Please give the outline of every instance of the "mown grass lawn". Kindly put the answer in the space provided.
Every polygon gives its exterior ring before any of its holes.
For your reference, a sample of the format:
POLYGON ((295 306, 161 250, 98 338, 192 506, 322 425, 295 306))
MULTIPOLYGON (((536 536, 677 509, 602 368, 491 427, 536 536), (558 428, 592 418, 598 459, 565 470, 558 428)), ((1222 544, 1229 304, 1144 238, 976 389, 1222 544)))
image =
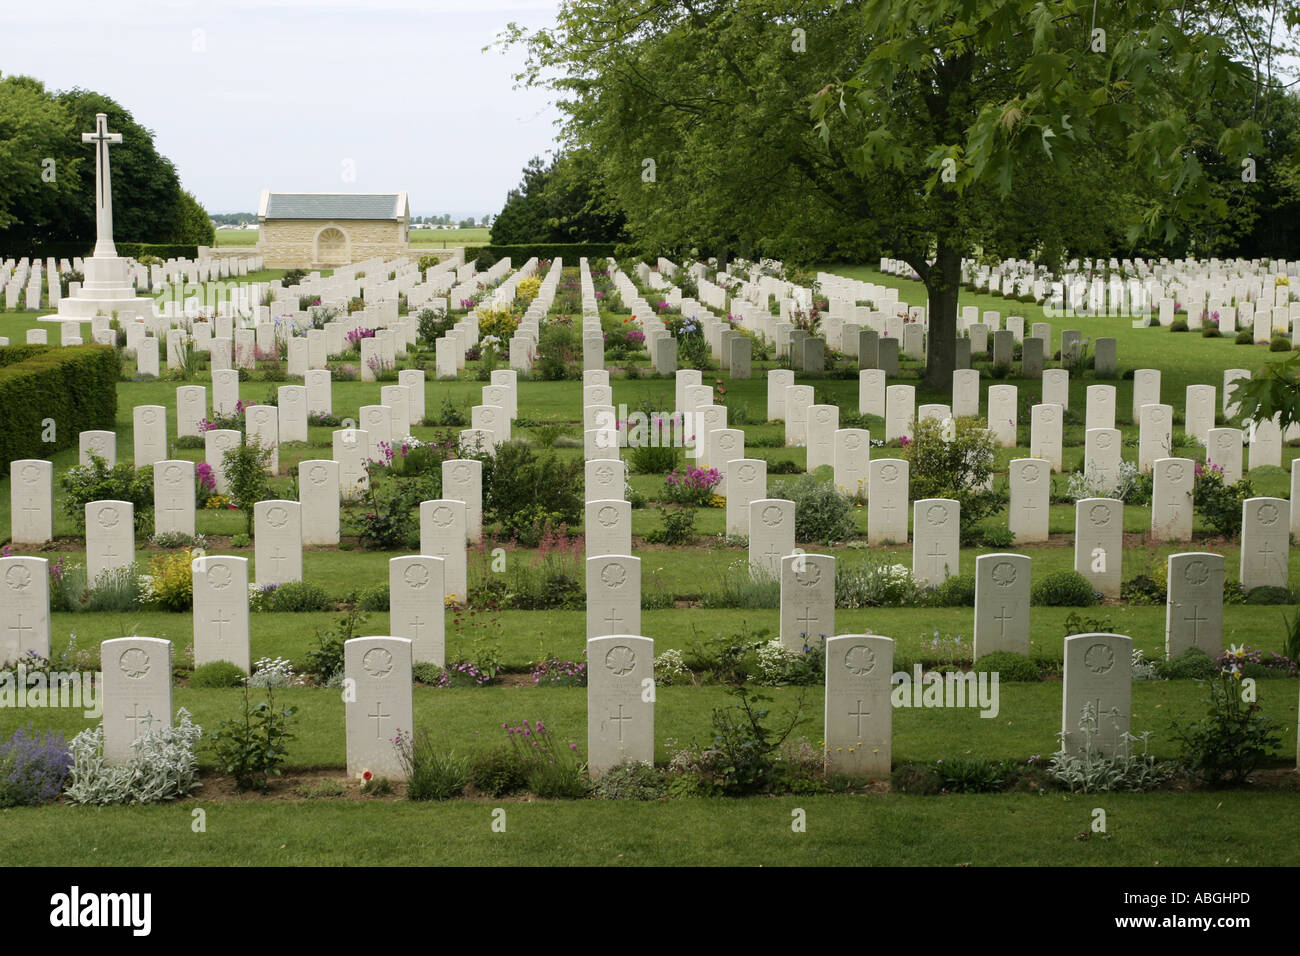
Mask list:
POLYGON ((906 797, 900 796, 811 796, 733 800, 695 798, 643 804, 597 801, 505 801, 420 804, 380 800, 205 804, 201 794, 196 799, 164 806, 97 808, 48 807, 0 813, 7 865, 66 865, 74 846, 78 866, 349 866, 378 865, 569 866, 1179 866, 1294 866, 1300 863, 1300 816, 1294 813, 1294 793, 1187 793, 906 797), (1107 811, 1107 835, 1088 834, 1093 810, 1100 805, 1107 811), (193 832, 194 809, 206 809, 206 832, 193 832), (493 832, 493 810, 505 810, 505 832, 493 832), (807 832, 792 832, 796 810, 805 811, 807 832))

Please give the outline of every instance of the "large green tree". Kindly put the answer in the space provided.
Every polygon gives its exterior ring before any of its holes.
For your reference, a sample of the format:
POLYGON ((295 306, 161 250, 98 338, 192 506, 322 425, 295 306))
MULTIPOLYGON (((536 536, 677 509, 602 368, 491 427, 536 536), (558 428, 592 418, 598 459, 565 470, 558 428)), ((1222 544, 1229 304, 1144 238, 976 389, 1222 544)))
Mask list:
POLYGON ((54 94, 32 77, 17 76, 0 79, 0 229, 0 239, 10 251, 24 252, 41 243, 54 240, 93 243, 96 235, 94 205, 95 165, 91 148, 81 141, 81 134, 94 130, 96 113, 107 113, 110 131, 123 134, 123 142, 110 148, 115 239, 122 241, 212 243, 214 234, 210 219, 194 197, 182 189, 174 164, 155 149, 153 132, 137 124, 129 111, 108 96, 79 89, 54 94))
POLYGON ((509 192, 505 205, 492 224, 491 238, 494 244, 569 242, 617 242, 623 238, 623 215, 611 200, 600 179, 600 169, 589 152, 568 152, 556 157, 548 167, 540 157, 534 157, 526 164, 520 185, 509 192))
POLYGON ((1206 150, 1231 166, 1260 146, 1259 126, 1249 105, 1259 88, 1259 73, 1240 61, 1271 42, 1252 7, 1234 21, 1219 3, 1160 1, 1097 7, 1089 0, 941 0, 832 4, 782 0, 570 0, 561 7, 556 28, 531 33, 512 26, 504 42, 526 44, 530 55, 521 82, 551 85, 566 116, 566 146, 592 150, 642 252, 710 250, 806 257, 846 251, 894 256, 909 263, 928 288, 930 324, 926 385, 947 389, 955 363, 956 308, 961 259, 978 251, 1037 255, 1054 262, 1067 252, 1113 252, 1116 241, 1167 240, 1224 210, 1200 157, 1206 150), (1233 114, 1223 104, 1248 107, 1233 114))
POLYGON ((73 144, 80 144, 72 119, 36 79, 19 76, 0 78, 0 235, 13 239, 18 246, 48 238, 48 224, 56 220, 63 208, 74 203, 79 195, 79 167, 85 161, 73 144))

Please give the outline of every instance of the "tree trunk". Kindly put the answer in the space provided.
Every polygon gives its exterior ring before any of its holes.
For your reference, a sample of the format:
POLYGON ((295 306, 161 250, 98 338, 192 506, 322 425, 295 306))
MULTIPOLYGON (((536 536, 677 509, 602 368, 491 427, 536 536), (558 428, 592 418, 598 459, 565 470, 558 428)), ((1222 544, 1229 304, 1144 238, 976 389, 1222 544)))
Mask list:
POLYGON ((956 337, 958 306, 958 296, 960 289, 960 251, 942 241, 938 243, 936 260, 924 274, 928 298, 929 327, 926 343, 927 364, 923 384, 926 389, 938 391, 951 395, 952 375, 956 367, 956 337))

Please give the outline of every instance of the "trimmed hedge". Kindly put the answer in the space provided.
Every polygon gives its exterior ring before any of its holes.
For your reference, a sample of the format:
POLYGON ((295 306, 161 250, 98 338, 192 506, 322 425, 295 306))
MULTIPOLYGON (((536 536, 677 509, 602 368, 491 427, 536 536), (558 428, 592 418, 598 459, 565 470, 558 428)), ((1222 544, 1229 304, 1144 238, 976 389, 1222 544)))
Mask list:
POLYGON ((138 259, 144 255, 151 255, 161 259, 181 258, 198 259, 198 244, 159 244, 128 242, 116 242, 115 245, 119 255, 138 259))
POLYGON ((531 244, 471 246, 465 248, 465 262, 473 262, 485 253, 493 257, 493 262, 509 256, 514 268, 518 268, 531 258, 548 259, 562 258, 566 265, 576 266, 581 257, 590 259, 614 257, 616 243, 533 243, 531 244))
POLYGON ((113 347, 98 345, 64 347, 33 345, 0 347, 0 408, 5 409, 5 428, 0 431, 0 462, 32 458, 48 458, 56 451, 78 445, 80 431, 115 428, 119 363, 113 347), (42 441, 45 419, 52 419, 55 426, 53 444, 42 441))
MULTIPOLYGON (((0 240, 0 257, 20 259, 24 257, 43 260, 49 258, 72 260, 77 257, 87 258, 92 255, 95 243, 94 239, 85 241, 55 241, 20 247, 11 246, 0 240)), ((194 244, 162 244, 116 241, 115 246, 119 256, 138 259, 147 254, 163 259, 178 258, 197 259, 198 246, 194 244)))

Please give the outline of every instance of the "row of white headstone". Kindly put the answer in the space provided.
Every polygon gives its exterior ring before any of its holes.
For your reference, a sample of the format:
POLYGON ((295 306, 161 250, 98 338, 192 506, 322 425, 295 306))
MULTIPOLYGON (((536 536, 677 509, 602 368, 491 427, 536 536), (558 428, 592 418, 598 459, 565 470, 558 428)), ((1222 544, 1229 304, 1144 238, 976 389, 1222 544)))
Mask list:
MULTIPOLYGON (((966 702, 975 700, 977 674, 930 674, 914 687, 895 687, 893 639, 869 634, 843 634, 825 638, 824 746, 828 771, 878 778, 888 774, 892 761, 892 708, 911 705, 909 690, 919 707, 935 685, 966 702)), ((416 645, 411 639, 387 635, 354 638, 344 643, 345 710, 347 773, 355 778, 365 771, 401 780, 404 773, 394 742, 401 731, 414 731, 412 671, 416 645)), ((640 634, 615 634, 588 639, 587 770, 594 776, 626 762, 654 762, 654 641, 640 634)), ((1068 753, 1082 750, 1091 720, 1094 752, 1113 753, 1121 749, 1131 718, 1131 639, 1120 634, 1088 633, 1065 638, 1061 740, 1068 753)), ((131 759, 133 741, 150 730, 170 726, 172 711, 172 643, 164 639, 136 636, 102 642, 105 757, 117 764, 131 759)))

